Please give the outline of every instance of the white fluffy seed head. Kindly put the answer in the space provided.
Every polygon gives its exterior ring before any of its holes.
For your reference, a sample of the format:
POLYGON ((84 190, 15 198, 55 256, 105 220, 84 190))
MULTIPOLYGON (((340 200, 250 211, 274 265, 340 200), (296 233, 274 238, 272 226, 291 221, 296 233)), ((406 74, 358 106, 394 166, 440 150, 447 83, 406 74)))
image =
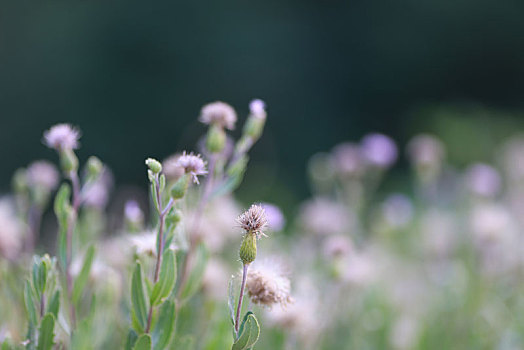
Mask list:
POLYGON ((246 288, 248 295, 253 303, 268 307, 271 307, 278 304, 283 307, 294 301, 290 294, 291 290, 291 285, 285 266, 278 260, 272 259, 268 259, 256 263, 249 269, 246 284, 246 288))

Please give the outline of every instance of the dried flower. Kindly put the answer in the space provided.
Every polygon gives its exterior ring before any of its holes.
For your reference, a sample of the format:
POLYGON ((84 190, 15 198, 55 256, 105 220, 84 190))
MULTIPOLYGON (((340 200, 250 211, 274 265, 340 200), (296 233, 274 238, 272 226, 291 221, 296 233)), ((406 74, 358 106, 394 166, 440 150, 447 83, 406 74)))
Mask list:
POLYGON ((282 307, 293 301, 290 295, 291 286, 286 269, 280 261, 275 259, 268 259, 253 265, 247 277, 247 281, 246 286, 248 294, 252 302, 256 304, 260 304, 269 307, 279 303, 282 307))
POLYGON ((362 140, 361 145, 362 153, 364 157, 370 164, 379 168, 388 168, 396 161, 398 153, 396 145, 392 139, 385 135, 377 133, 367 134, 362 140))
POLYGON ((256 238, 260 238, 260 236, 266 236, 263 231, 268 224, 266 213, 264 209, 261 205, 253 204, 251 207, 237 218, 237 222, 240 226, 246 233, 250 233, 255 234, 256 238))
POLYGON ((192 153, 188 154, 184 151, 182 155, 178 158, 177 163, 179 167, 183 168, 185 173, 191 175, 195 183, 199 183, 197 175, 198 176, 207 174, 206 165, 205 161, 201 157, 200 155, 195 155, 191 152, 192 153))
POLYGON ((80 136, 80 131, 74 127, 69 124, 58 124, 52 127, 44 133, 44 143, 49 147, 58 150, 70 150, 78 148, 78 140, 80 136))
POLYGON ((47 161, 42 160, 40 161, 36 161, 30 164, 27 169, 26 176, 29 185, 32 186, 43 188, 50 191, 54 190, 58 186, 59 180, 59 173, 55 166, 51 163, 47 161))
POLYGON ((215 124, 233 131, 237 118, 235 110, 228 104, 223 102, 217 101, 206 105, 202 108, 199 120, 201 122, 208 125, 215 124))

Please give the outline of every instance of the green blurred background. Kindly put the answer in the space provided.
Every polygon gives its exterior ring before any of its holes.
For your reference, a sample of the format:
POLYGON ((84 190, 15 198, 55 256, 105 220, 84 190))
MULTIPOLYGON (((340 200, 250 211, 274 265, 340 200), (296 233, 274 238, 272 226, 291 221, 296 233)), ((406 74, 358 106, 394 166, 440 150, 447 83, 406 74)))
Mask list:
POLYGON ((453 155, 458 163, 492 157, 490 151, 502 137, 519 129, 524 101, 524 2, 486 0, 424 1, 419 0, 375 1, 308 0, 292 1, 186 1, 82 0, 54 1, 0 0, 0 188, 6 191, 13 171, 35 159, 56 157, 40 143, 43 130, 58 122, 72 122, 83 130, 81 158, 94 154, 111 166, 118 183, 146 186, 144 158, 152 155, 161 159, 178 150, 196 148, 196 141, 205 128, 196 121, 201 105, 216 100, 223 100, 233 105, 243 120, 253 97, 267 101, 269 117, 265 135, 253 151, 253 160, 239 194, 245 197, 291 204, 307 196, 306 160, 314 153, 325 150, 344 140, 358 140, 368 131, 390 133, 402 146, 415 132, 430 131, 437 133, 456 149, 453 155))

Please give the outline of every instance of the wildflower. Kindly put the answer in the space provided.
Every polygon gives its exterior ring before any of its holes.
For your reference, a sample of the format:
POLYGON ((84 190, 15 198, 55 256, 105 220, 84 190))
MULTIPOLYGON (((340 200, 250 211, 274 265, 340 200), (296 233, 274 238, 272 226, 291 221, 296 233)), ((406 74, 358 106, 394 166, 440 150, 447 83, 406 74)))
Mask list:
POLYGON ((214 124, 226 129, 233 130, 237 119, 236 111, 228 104, 223 102, 217 101, 206 105, 202 108, 199 120, 200 121, 205 124, 211 125, 214 124))
POLYGON ((346 231, 349 227, 353 225, 356 220, 352 211, 338 203, 325 198, 319 197, 305 203, 301 209, 300 219, 303 227, 309 231, 321 235, 336 234, 346 231))
POLYGON ((343 143, 336 146, 333 150, 333 162, 334 166, 338 173, 344 176, 353 177, 358 177, 364 173, 365 167, 365 161, 362 156, 361 151, 358 145, 351 143, 343 143))
POLYGON ((347 255, 354 249, 352 241, 348 237, 344 235, 333 235, 328 238, 324 243, 323 250, 326 257, 331 259, 332 258, 342 257, 347 255))
POLYGON ((248 274, 246 286, 248 295, 253 303, 269 307, 279 303, 283 307, 294 300, 290 295, 291 286, 288 274, 282 263, 274 259, 268 259, 254 265, 248 274))
POLYGON ((111 188, 113 184, 113 178, 111 174, 108 170, 104 170, 102 174, 94 181, 86 186, 83 193, 83 198, 85 205, 90 207, 97 208, 101 209, 105 207, 109 199, 109 193, 111 188))
POLYGON ((258 240, 262 236, 266 236, 263 231, 268 224, 266 213, 264 209, 261 205, 253 204, 251 207, 237 218, 237 222, 240 226, 240 227, 246 231, 246 233, 251 233, 255 235, 258 240))
POLYGON ((411 220, 413 216, 413 205, 408 197, 402 194, 392 194, 386 198, 386 199, 382 204, 382 214, 387 224, 394 228, 401 228, 406 226, 411 220))
POLYGON ((140 225, 142 224, 144 219, 144 215, 137 201, 133 200, 129 200, 125 203, 124 212, 124 216, 127 221, 135 225, 140 225))
POLYGON ((253 116, 260 119, 265 119, 267 115, 265 108, 266 107, 264 101, 263 101, 259 99, 256 99, 251 101, 249 105, 250 113, 253 116))
POLYGON ((285 219, 283 214, 281 210, 276 206, 272 204, 267 203, 263 203, 262 206, 264 208, 268 222, 268 225, 271 230, 276 231, 281 231, 284 227, 285 223, 285 219))
POLYGON ((466 175, 467 186, 468 186, 471 192, 477 195, 485 197, 491 197, 496 195, 500 190, 501 185, 501 181, 500 176, 496 169, 486 164, 477 163, 473 165, 467 170, 466 175))
POLYGON ((388 168, 396 161, 398 153, 396 145, 392 139, 385 135, 377 133, 367 134, 362 140, 361 145, 362 153, 365 159, 373 166, 380 168, 388 168))
POLYGON ((44 143, 50 148, 57 150, 71 150, 79 147, 78 140, 80 137, 80 131, 76 128, 68 124, 58 124, 52 127, 44 133, 44 143))
POLYGON ((178 162, 178 161, 181 156, 180 154, 175 154, 171 156, 170 156, 163 161, 162 164, 163 173, 166 177, 168 180, 175 181, 179 179, 183 174, 184 176, 185 171, 183 167, 182 168, 178 162))
POLYGON ((197 175, 198 176, 207 174, 206 165, 205 161, 203 160, 199 154, 195 155, 192 153, 188 154, 184 151, 182 155, 178 158, 177 163, 179 167, 183 168, 185 173, 190 174, 192 178, 194 183, 199 183, 197 175))
POLYGON ((56 168, 53 164, 47 161, 42 160, 40 161, 36 161, 32 163, 28 166, 26 174, 28 183, 31 186, 42 188, 50 191, 54 190, 58 186, 59 180, 59 173, 56 168))

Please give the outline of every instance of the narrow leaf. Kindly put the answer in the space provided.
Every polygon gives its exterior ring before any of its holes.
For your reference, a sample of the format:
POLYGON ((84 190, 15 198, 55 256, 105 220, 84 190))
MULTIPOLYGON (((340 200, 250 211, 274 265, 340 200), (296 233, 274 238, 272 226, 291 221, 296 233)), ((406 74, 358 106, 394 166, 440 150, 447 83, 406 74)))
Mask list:
POLYGON ((160 303, 165 298, 169 295, 174 287, 176 280, 176 261, 174 252, 170 249, 168 249, 164 252, 163 256, 159 279, 157 283, 154 285, 151 297, 151 305, 155 305, 160 303))
POLYGON ((47 308, 47 312, 50 313, 54 315, 55 319, 58 318, 58 314, 60 301, 60 293, 58 289, 53 295, 49 303, 47 308))
POLYGON ((43 318, 39 330, 37 350, 48 350, 52 349, 54 342, 54 333, 55 319, 52 314, 48 313, 43 318))
POLYGON ((83 266, 74 284, 73 291, 73 303, 77 304, 82 294, 84 288, 88 280, 89 275, 90 271, 93 261, 95 252, 95 248, 91 245, 88 249, 85 256, 83 266))
POLYGON ((175 309, 175 304, 171 301, 168 300, 161 305, 157 322, 156 321, 152 336, 153 344, 153 348, 156 350, 162 350, 167 348, 171 340, 172 336, 175 331, 174 329, 176 312, 175 309))
POLYGON ((143 335, 139 337, 133 349, 136 350, 151 350, 151 338, 149 334, 143 334, 143 335))
POLYGON ((128 334, 126 341, 125 348, 123 349, 128 350, 132 350, 138 338, 138 336, 136 332, 132 329, 131 329, 128 334))
POLYGON ((37 309, 34 301, 32 288, 31 283, 27 280, 25 284, 24 291, 24 301, 29 320, 31 324, 36 326, 37 324, 37 309))
POLYGON ((143 330, 146 326, 147 318, 147 306, 146 301, 144 281, 143 282, 141 263, 137 262, 132 278, 131 296, 132 300, 132 307, 133 313, 143 330))

